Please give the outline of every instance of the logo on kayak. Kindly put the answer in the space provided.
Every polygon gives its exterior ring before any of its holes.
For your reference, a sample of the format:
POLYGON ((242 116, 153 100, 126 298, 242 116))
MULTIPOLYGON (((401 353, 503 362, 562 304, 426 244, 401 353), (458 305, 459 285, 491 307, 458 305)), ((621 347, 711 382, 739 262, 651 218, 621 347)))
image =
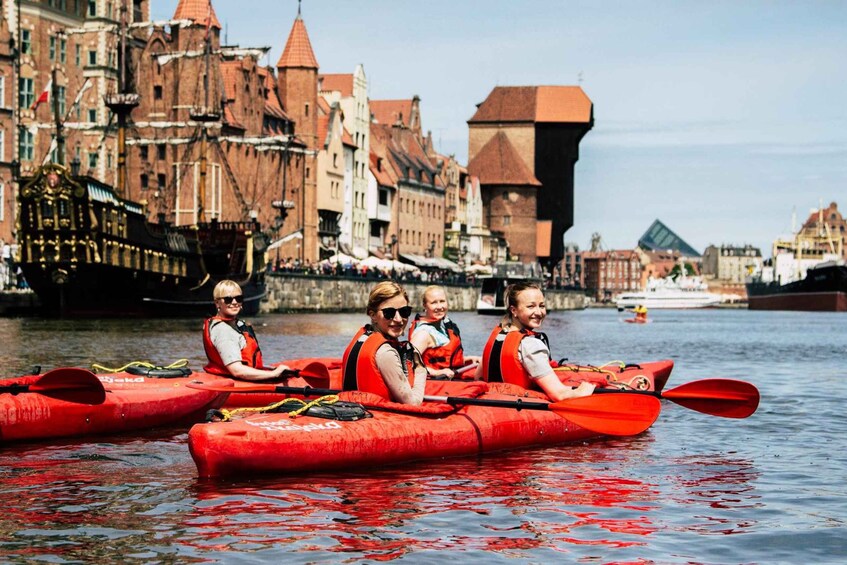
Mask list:
POLYGON ((142 383, 146 382, 145 377, 140 376, 136 377, 121 377, 103 376, 97 375, 101 382, 106 383, 142 383))
POLYGON ((303 425, 297 424, 289 420, 265 421, 258 421, 244 420, 245 424, 261 428, 268 431, 275 432, 307 432, 336 429, 342 429, 340 423, 336 421, 328 421, 324 423, 311 423, 303 425))

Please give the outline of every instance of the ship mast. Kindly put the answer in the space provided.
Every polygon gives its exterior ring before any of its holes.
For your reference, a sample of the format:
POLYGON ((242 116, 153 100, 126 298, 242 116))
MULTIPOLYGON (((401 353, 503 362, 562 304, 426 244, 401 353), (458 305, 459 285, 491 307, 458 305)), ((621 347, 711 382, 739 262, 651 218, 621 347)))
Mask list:
POLYGON ((127 23, 127 9, 125 1, 121 1, 121 20, 119 34, 119 61, 118 88, 116 93, 107 94, 104 98, 105 104, 117 117, 118 145, 117 184, 115 188, 117 195, 121 197, 127 197, 126 137, 127 119, 133 110, 140 102, 140 96, 136 93, 129 91, 126 73, 127 63, 127 41, 126 37, 127 23))
POLYGON ((192 108, 190 112, 190 119, 201 123, 199 175, 198 192, 196 213, 197 223, 205 222, 205 212, 204 208, 206 197, 206 190, 208 162, 207 154, 208 140, 208 132, 207 123, 219 121, 221 115, 210 106, 209 78, 211 70, 211 21, 212 15, 210 2, 206 25, 206 31, 204 45, 204 63, 205 67, 203 80, 204 98, 204 104, 202 108, 192 108))

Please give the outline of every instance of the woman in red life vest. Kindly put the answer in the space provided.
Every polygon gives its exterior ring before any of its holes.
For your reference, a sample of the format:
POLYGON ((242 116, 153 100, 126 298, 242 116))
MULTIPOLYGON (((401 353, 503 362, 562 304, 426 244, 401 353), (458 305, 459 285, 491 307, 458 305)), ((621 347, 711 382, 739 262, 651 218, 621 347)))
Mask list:
POLYGON ((550 351, 546 336, 537 331, 546 316, 546 307, 543 293, 538 285, 528 282, 520 282, 509 285, 506 290, 506 300, 508 312, 499 325, 491 334, 484 349, 482 364, 477 374, 490 382, 506 382, 516 384, 528 389, 541 389, 554 401, 586 396, 593 393, 594 385, 583 381, 576 389, 563 385, 550 364, 550 351))
POLYGON ((408 341, 401 341, 412 310, 405 290, 394 281, 384 281, 377 284, 370 293, 366 312, 372 322, 360 330, 345 351, 342 366, 342 389, 347 390, 358 390, 374 393, 392 401, 412 405, 422 405, 427 373, 419 354, 408 341))
POLYGON ((205 372, 250 381, 259 381, 277 378, 289 367, 281 364, 273 368, 264 368, 260 349, 253 328, 238 317, 243 305, 243 294, 239 285, 231 280, 223 280, 216 285, 213 291, 214 302, 217 309, 217 315, 205 321, 203 334, 204 348, 209 362, 204 368, 205 372))
POLYGON ((454 377, 458 368, 471 363, 480 363, 481 357, 465 356, 458 327, 448 316, 448 303, 444 288, 433 284, 424 289, 422 300, 425 315, 416 317, 410 326, 409 337, 413 346, 420 352, 431 377, 454 377))

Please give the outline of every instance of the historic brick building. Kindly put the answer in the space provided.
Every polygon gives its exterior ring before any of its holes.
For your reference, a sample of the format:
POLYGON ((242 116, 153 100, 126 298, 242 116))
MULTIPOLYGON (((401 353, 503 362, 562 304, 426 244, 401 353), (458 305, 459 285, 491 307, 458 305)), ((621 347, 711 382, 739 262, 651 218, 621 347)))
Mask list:
POLYGON ((642 267, 639 255, 636 250, 612 250, 610 251, 587 251, 582 254, 583 259, 584 283, 587 293, 596 300, 604 302, 612 300, 615 295, 625 292, 639 290, 643 288, 641 283, 642 267))
POLYGON ((563 235, 573 224, 573 203, 574 167, 578 157, 579 141, 593 126, 593 105, 581 88, 564 86, 528 86, 524 87, 496 87, 482 103, 469 121, 469 173, 480 177, 490 230, 504 234, 510 245, 510 254, 523 262, 542 260, 549 271, 564 256, 563 235))

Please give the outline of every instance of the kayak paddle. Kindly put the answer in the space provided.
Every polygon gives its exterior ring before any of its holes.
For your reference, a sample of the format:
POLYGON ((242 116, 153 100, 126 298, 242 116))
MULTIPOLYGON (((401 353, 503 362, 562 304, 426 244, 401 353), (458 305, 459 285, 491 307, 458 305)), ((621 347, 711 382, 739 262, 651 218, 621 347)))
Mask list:
POLYGON ((29 384, 14 384, 0 387, 0 393, 10 393, 14 395, 21 393, 36 393, 56 399, 87 404, 101 404, 105 399, 105 389, 99 378, 92 372, 82 368, 65 367, 51 370, 29 384))
POLYGON ((311 384, 328 385, 330 380, 330 375, 328 367, 324 364, 320 362, 311 362, 301 369, 292 369, 283 372, 282 376, 285 377, 299 376, 311 384))
POLYGON ((553 403, 518 400, 499 400, 459 397, 425 396, 424 400, 447 403, 456 406, 469 405, 538 410, 549 410, 583 428, 606 435, 626 436, 639 434, 649 428, 659 416, 661 406, 657 399, 647 396, 619 394, 600 397, 588 396, 568 399, 553 403))
POLYGON ((616 389, 595 389, 594 393, 612 393, 635 394, 646 395, 669 400, 690 409, 716 416, 728 418, 746 418, 755 412, 758 406, 760 397, 758 389, 752 384, 739 380, 715 378, 690 382, 663 392, 649 391, 620 391, 616 389))
MULTIPOLYGON (((519 400, 497 400, 460 397, 424 396, 425 401, 446 403, 456 406, 473 405, 517 409, 540 410, 549 410, 586 429, 606 435, 633 435, 643 432, 654 423, 660 413, 660 401, 650 396, 621 393, 599 397, 585 397, 565 400, 554 403, 519 400)), ((321 396, 341 393, 341 390, 306 387, 292 387, 269 384, 261 384, 242 386, 236 388, 199 384, 188 382, 187 387, 210 391, 236 393, 264 392, 310 396, 321 396)))

